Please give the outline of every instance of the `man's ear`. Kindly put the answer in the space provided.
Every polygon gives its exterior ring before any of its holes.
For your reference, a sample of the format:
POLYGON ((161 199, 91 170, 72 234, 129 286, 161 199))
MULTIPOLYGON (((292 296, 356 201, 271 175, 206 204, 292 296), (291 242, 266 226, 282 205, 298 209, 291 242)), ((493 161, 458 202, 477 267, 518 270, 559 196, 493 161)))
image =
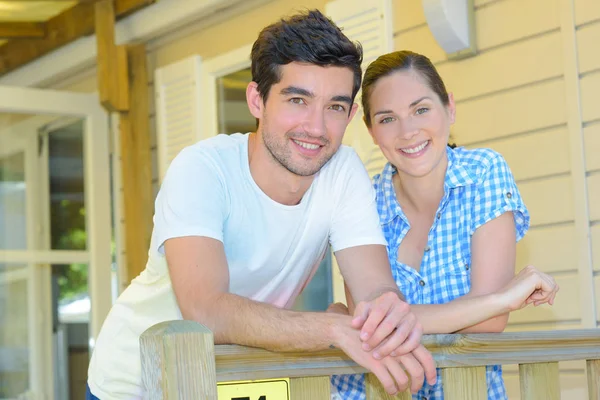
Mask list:
POLYGON ((258 90, 258 86, 256 82, 250 82, 247 87, 246 92, 247 103, 249 108, 250 113, 256 118, 259 119, 263 117, 264 103, 262 97, 258 90))

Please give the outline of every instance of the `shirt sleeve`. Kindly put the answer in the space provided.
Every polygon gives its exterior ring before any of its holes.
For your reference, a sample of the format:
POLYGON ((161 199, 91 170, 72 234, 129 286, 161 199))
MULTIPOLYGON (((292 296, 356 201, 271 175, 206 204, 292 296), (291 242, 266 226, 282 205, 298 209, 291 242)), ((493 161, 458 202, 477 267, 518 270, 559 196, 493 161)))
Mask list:
POLYGON ((216 164, 206 153, 194 148, 189 148, 183 150, 172 162, 164 179, 155 203, 154 228, 156 232, 155 249, 164 255, 163 245, 165 241, 172 238, 190 236, 203 236, 223 241, 224 222, 228 213, 228 197, 224 178, 216 164))
POLYGON ((511 171, 504 158, 499 153, 495 153, 488 168, 484 173, 483 177, 478 186, 472 211, 474 224, 471 228, 471 236, 481 226, 506 212, 513 212, 516 231, 516 241, 521 240, 529 228, 530 220, 529 214, 518 189, 511 171))
POLYGON ((331 245, 334 252, 343 249, 362 245, 375 244, 387 245, 381 228, 376 207, 375 192, 367 172, 356 152, 350 151, 346 165, 341 167, 342 172, 337 176, 342 179, 336 180, 337 191, 334 199, 336 203, 333 208, 332 222, 330 236, 331 245))

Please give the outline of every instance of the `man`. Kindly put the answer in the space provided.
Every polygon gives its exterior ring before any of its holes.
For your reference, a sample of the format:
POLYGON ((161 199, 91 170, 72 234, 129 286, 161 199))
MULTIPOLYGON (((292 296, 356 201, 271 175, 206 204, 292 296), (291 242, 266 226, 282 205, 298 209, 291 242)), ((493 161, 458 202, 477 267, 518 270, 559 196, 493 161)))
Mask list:
POLYGON ((216 136, 184 149, 172 162, 156 200, 153 232, 147 267, 126 289, 112 309, 100 333, 89 368, 89 390, 100 400, 143 397, 138 338, 148 327, 163 321, 183 318, 198 321, 212 330, 216 344, 232 343, 280 351, 315 351, 335 346, 376 375, 391 395, 409 386, 401 363, 412 376, 412 390, 420 388, 426 373, 428 380, 436 379, 432 356, 420 345, 421 330, 407 304, 401 301, 389 266, 370 181, 357 155, 349 147, 340 147, 344 131, 356 111, 355 96, 360 86, 362 51, 319 11, 312 11, 279 22, 264 29, 252 48, 252 81, 246 90, 249 109, 258 121, 257 133, 216 136), (341 271, 354 299, 362 301, 354 318, 334 313, 295 312, 287 310, 315 271, 331 243, 341 271), (365 341, 377 343, 372 350, 365 341))

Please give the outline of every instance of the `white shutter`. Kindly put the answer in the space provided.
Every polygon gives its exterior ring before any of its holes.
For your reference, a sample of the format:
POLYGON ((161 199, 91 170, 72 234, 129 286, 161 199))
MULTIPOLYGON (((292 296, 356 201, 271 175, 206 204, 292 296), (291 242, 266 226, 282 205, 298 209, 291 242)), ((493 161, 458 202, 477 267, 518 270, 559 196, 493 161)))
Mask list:
MULTIPOLYGON (((392 19, 392 7, 391 0, 375 0, 371 1, 359 0, 334 0, 326 4, 326 13, 342 30, 345 35, 353 41, 359 41, 363 47, 364 57, 362 68, 364 72, 369 64, 381 55, 394 50, 392 19)), ((344 138, 344 143, 353 147, 361 158, 371 176, 380 172, 386 161, 378 146, 374 144, 363 121, 363 111, 361 106, 347 129, 344 138)), ((360 103, 360 91, 355 102, 360 103)))
POLYGON ((155 70, 155 99, 156 109, 158 164, 159 182, 162 180, 170 163, 177 154, 185 147, 196 143, 201 138, 200 123, 201 108, 200 104, 201 56, 194 56, 155 70))

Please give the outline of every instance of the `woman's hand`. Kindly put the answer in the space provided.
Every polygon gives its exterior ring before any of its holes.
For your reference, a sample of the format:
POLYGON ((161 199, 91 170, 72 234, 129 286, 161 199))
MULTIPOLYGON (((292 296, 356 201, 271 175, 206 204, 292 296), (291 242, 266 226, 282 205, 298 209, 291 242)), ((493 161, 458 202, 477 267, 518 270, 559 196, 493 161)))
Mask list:
POLYGON ((509 311, 513 311, 521 309, 530 304, 536 306, 547 303, 553 305, 555 296, 559 289, 553 277, 538 270, 534 267, 530 265, 521 270, 499 293, 504 305, 505 303, 509 311))

